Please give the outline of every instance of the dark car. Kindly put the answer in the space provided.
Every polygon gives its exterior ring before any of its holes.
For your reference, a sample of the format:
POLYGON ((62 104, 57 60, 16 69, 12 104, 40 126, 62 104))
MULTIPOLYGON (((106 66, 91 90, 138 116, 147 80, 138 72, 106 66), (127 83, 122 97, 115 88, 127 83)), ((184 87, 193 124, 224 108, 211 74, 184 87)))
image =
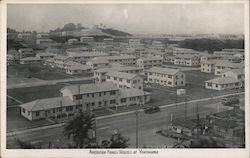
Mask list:
POLYGON ((159 112, 160 110, 161 109, 157 106, 149 106, 151 107, 146 107, 144 110, 144 112, 149 114, 159 112))
POLYGON ((239 103, 239 98, 234 96, 235 97, 228 97, 222 98, 222 100, 221 104, 225 106, 232 106, 239 103))

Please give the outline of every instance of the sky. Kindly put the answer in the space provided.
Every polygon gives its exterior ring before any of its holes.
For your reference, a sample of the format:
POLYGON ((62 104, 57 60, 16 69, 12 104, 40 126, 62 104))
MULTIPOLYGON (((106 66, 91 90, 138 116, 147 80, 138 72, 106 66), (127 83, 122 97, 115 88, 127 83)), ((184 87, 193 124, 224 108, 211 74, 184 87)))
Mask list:
POLYGON ((52 29, 55 29, 59 27, 63 27, 65 23, 80 23, 84 26, 91 27, 96 24, 104 23, 107 26, 134 34, 182 34, 213 33, 244 34, 244 8, 243 4, 8 4, 7 9, 7 26, 15 29, 19 31, 26 30, 35 30, 39 32, 43 31, 46 32, 52 29))

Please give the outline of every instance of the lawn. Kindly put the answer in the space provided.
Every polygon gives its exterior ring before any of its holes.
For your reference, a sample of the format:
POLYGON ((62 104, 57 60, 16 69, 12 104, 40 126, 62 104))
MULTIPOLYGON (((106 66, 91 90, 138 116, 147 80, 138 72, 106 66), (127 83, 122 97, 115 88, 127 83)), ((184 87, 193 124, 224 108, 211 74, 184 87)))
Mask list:
MULTIPOLYGON (((20 88, 12 89, 8 89, 7 92, 8 95, 13 97, 25 103, 26 102, 32 101, 38 99, 46 98, 55 97, 59 96, 59 90, 66 85, 61 84, 57 84, 55 85, 51 85, 35 87, 20 88)), ((9 104, 8 105, 9 107, 9 104)))
POLYGON ((189 71, 184 71, 184 72, 186 76, 186 82, 189 83, 200 85, 205 85, 205 81, 208 80, 212 79, 216 77, 214 74, 210 73, 206 73, 202 72, 199 70, 191 70, 189 71))
POLYGON ((90 74, 89 74, 71 75, 67 74, 63 71, 57 68, 53 68, 49 66, 45 66, 41 64, 24 65, 16 64, 18 65, 13 65, 9 66, 7 71, 8 77, 9 78, 16 78, 18 79, 23 78, 27 78, 28 74, 30 74, 32 78, 35 78, 43 80, 50 80, 65 79, 79 77, 87 77, 92 75, 90 74))
POLYGON ((8 132, 17 130, 30 128, 35 127, 42 126, 50 124, 52 124, 51 122, 44 120, 34 121, 30 121, 27 119, 21 116, 19 111, 19 107, 14 107, 16 108, 8 108, 7 111, 7 130, 8 132))

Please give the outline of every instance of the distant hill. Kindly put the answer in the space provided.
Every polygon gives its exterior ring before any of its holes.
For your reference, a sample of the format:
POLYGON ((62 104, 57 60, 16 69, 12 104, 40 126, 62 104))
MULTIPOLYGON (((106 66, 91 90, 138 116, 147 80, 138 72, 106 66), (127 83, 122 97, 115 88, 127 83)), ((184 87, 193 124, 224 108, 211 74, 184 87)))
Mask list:
POLYGON ((115 29, 109 28, 107 29, 101 29, 102 32, 109 34, 113 36, 132 36, 132 35, 126 32, 120 31, 115 29))

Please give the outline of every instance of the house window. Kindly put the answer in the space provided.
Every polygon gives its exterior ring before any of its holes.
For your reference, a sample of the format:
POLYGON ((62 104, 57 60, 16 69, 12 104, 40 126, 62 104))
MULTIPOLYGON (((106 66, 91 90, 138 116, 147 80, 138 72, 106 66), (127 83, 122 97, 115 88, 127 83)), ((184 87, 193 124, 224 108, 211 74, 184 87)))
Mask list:
POLYGON ((115 95, 116 93, 116 91, 110 91, 110 95, 115 95))
POLYGON ((110 100, 110 104, 115 104, 116 102, 116 100, 114 99, 112 100, 110 100))
POLYGON ((104 95, 106 95, 106 92, 104 92, 104 95))
POLYGON ((110 76, 107 76, 107 79, 110 79, 110 76))
POLYGON ((36 111, 35 115, 38 116, 39 116, 39 111, 36 111))
POLYGON ((82 99, 82 95, 77 95, 75 96, 76 100, 78 100, 82 99))
POLYGON ((28 115, 30 115, 30 111, 28 111, 28 115))
POLYGON ((100 107, 102 103, 102 102, 100 100, 98 103, 100 107))
POLYGON ((117 77, 114 77, 114 80, 117 80, 117 77))
POLYGON ((207 85, 211 87, 212 85, 212 83, 207 83, 207 85))
POLYGON ((122 98, 121 101, 121 103, 125 103, 126 102, 126 98, 122 98))
POLYGON ((95 102, 92 102, 91 106, 95 106, 95 102))
POLYGON ((99 97, 101 97, 101 92, 99 92, 99 97))
POLYGON ((87 99, 89 96, 89 94, 87 94, 87 99))
POLYGON ((172 75, 168 75, 168 78, 172 78, 172 75))
POLYGON ((26 112, 27 111, 23 108, 22 110, 24 114, 26 112))
POLYGON ((217 87, 218 87, 218 84, 214 85, 217 87))
POLYGON ((55 113, 55 109, 53 109, 53 113, 55 113))
POLYGON ((119 81, 122 82, 122 78, 120 78, 119 81))
POLYGON ((94 98, 94 93, 92 93, 92 98, 94 98))
POLYGON ((127 83, 130 83, 130 80, 127 80, 127 83))
POLYGON ((169 81, 168 80, 168 85, 171 85, 173 83, 169 81))
POLYGON ((134 85, 136 82, 137 84, 137 80, 133 80, 134 85))
POLYGON ((183 84, 183 81, 181 81, 181 84, 183 84))
POLYGON ((67 108, 66 106, 66 111, 72 111, 73 109, 73 107, 72 106, 68 106, 67 108))

